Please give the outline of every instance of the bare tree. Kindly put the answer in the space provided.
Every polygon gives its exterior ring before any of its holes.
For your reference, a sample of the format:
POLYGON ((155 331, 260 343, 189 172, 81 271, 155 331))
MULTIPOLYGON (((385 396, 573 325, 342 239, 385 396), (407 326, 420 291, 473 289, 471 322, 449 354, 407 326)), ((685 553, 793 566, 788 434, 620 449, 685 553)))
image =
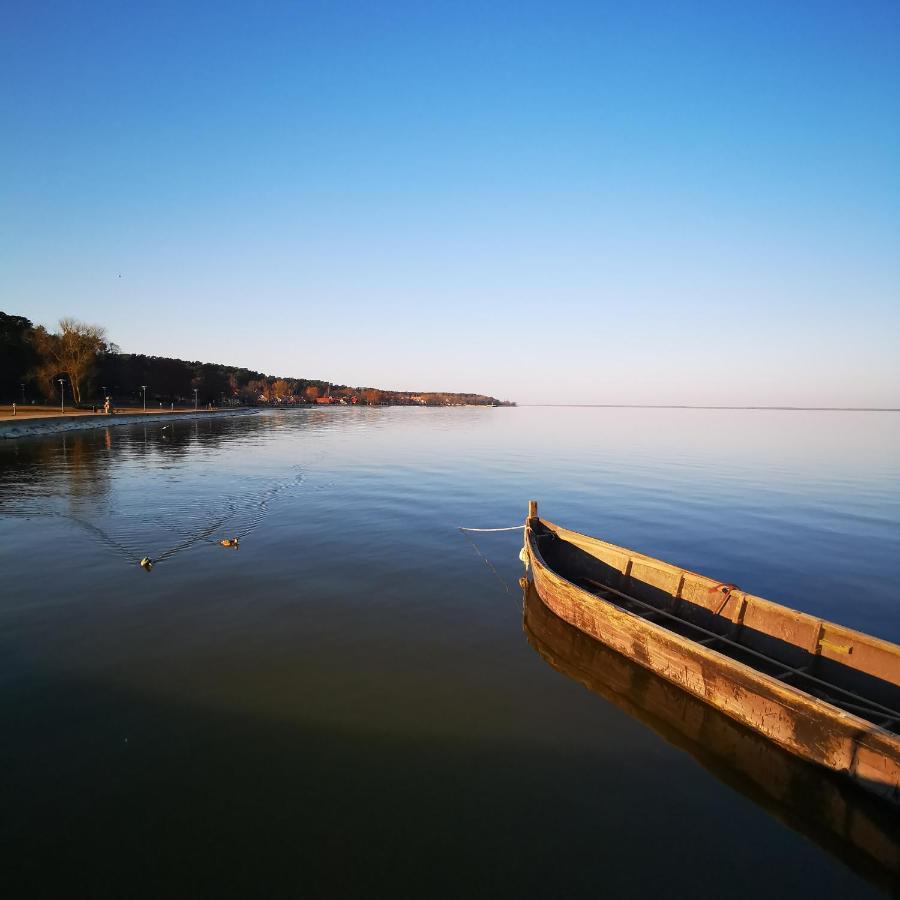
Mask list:
POLYGON ((35 376, 48 384, 50 397, 53 392, 53 379, 62 374, 67 376, 75 404, 80 404, 82 387, 95 368, 99 354, 106 348, 106 330, 101 326, 86 324, 72 318, 67 317, 60 320, 57 333, 51 334, 41 327, 35 330, 35 345, 41 359, 35 376))

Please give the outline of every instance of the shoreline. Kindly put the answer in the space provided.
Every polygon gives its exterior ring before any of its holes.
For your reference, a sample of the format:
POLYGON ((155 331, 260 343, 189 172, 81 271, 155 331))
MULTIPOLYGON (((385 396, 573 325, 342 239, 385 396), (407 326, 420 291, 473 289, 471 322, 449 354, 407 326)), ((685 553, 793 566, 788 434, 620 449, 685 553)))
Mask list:
POLYGON ((144 423, 148 421, 175 421, 189 419, 254 416, 260 411, 256 408, 244 408, 224 410, 193 410, 166 412, 129 413, 112 415, 96 414, 77 415, 69 417, 59 416, 9 418, 0 420, 0 440, 36 437, 78 430, 86 430, 144 423))

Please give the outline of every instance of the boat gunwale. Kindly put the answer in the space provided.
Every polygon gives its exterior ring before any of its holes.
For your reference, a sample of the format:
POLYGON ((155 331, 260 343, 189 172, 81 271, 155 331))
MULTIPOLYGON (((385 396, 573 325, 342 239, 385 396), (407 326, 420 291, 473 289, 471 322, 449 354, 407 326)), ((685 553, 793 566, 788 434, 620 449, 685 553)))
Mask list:
MULTIPOLYGON (((900 736, 872 722, 753 667, 632 612, 575 584, 547 562, 537 545, 536 535, 529 519, 524 527, 529 554, 536 558, 542 569, 556 577, 579 596, 634 621, 638 628, 672 642, 686 652, 742 674, 744 678, 764 684, 781 704, 795 712, 801 712, 810 706, 860 732, 856 739, 863 742, 868 736, 887 741, 896 750, 900 750, 900 736)), ((541 518, 536 519, 564 540, 562 532, 573 534, 590 542, 631 554, 627 549, 556 525, 541 518)), ((711 581, 707 577, 635 552, 634 557, 650 560, 672 571, 686 573, 711 581)), ((786 607, 766 601, 772 605, 791 610, 786 607)))
MULTIPOLYGON (((896 656, 900 662, 900 646, 894 643, 870 634, 757 595, 747 592, 740 588, 731 591, 731 595, 740 595, 760 607, 785 611, 800 618, 808 624, 821 626, 837 630, 847 637, 861 638, 867 644, 896 656)), ((710 586, 718 586, 722 584, 706 575, 630 549, 556 524, 540 517, 539 521, 563 539, 565 534, 572 535, 590 544, 595 544, 626 555, 630 560, 638 560, 649 567, 673 574, 688 575, 708 582, 710 586)), ((854 666, 849 666, 856 671, 865 671, 854 666)))

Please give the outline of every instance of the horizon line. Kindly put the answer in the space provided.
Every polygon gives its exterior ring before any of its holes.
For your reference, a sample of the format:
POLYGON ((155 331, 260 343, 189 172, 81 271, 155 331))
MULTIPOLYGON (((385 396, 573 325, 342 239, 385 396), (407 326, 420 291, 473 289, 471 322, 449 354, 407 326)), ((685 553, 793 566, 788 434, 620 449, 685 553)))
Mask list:
POLYGON ((685 404, 593 404, 589 403, 581 404, 570 403, 564 404, 540 403, 517 403, 516 406, 539 407, 584 408, 656 409, 685 409, 708 410, 762 410, 785 411, 845 411, 868 412, 900 412, 900 407, 863 407, 819 406, 759 405, 707 405, 685 404))

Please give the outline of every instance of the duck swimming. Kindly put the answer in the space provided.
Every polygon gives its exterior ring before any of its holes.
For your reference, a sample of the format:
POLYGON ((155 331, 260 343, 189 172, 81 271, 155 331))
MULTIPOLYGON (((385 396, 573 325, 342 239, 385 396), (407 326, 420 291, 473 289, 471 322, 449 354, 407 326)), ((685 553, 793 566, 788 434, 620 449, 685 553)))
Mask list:
POLYGON ((237 548, 239 544, 239 540, 238 537, 230 538, 225 538, 219 541, 220 545, 224 547, 228 547, 237 548))
POLYGON ((139 565, 146 571, 150 571, 153 566, 153 561, 149 557, 145 557, 141 559, 139 565))

